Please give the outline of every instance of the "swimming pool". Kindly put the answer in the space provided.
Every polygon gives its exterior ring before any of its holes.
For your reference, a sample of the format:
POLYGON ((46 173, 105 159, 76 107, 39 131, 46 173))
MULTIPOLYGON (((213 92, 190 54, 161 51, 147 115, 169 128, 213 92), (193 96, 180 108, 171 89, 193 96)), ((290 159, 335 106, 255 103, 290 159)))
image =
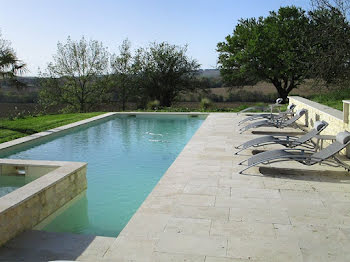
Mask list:
POLYGON ((42 228, 42 230, 57 232, 66 232, 107 236, 117 236, 181 151, 204 120, 204 117, 176 116, 139 115, 135 116, 118 116, 100 123, 67 133, 48 141, 4 155, 0 155, 0 158, 69 161, 80 161, 88 163, 87 177, 88 185, 87 192, 73 201, 61 211, 42 228))

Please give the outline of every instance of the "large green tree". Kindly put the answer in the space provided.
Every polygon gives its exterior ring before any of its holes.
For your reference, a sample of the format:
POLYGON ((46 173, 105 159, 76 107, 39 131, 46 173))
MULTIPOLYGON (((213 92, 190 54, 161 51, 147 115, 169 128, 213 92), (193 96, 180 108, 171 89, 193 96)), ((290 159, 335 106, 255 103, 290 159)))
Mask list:
POLYGON ((321 81, 332 87, 343 87, 349 85, 350 77, 350 25, 346 15, 349 5, 349 1, 335 1, 335 4, 325 0, 314 1, 319 4, 315 8, 315 9, 309 12, 311 24, 309 37, 313 47, 313 53, 311 63, 311 73, 313 78, 321 81))
POLYGON ((1 32, 0 34, 0 79, 6 79, 16 86, 23 86, 24 84, 18 81, 16 77, 18 74, 22 74, 23 73, 27 70, 26 68, 26 64, 21 61, 17 56, 15 52, 11 47, 11 46, 10 42, 2 38, 1 32))
POLYGON ((187 56, 187 46, 182 46, 172 45, 163 41, 162 43, 151 43, 148 47, 138 49, 135 59, 135 66, 139 80, 139 87, 143 98, 150 100, 160 100, 160 106, 169 107, 181 92, 188 91, 192 91, 198 87, 198 80, 196 76, 200 65, 199 65, 197 61, 187 56))
POLYGON ((41 73, 42 81, 42 88, 40 94, 40 101, 44 106, 57 105, 67 106, 69 110, 74 111, 86 112, 92 107, 102 102, 107 97, 109 88, 107 77, 109 66, 109 54, 106 47, 100 42, 93 40, 87 41, 84 37, 78 41, 73 41, 68 37, 66 43, 57 43, 57 52, 53 57, 53 62, 49 63, 45 72, 41 73))
POLYGON ((118 101, 122 103, 122 110, 126 110, 126 104, 133 95, 135 90, 134 86, 136 77, 134 67, 134 58, 131 52, 131 45, 130 41, 126 39, 119 48, 119 55, 113 55, 111 59, 112 76, 113 86, 114 86, 113 91, 117 94, 118 101))
POLYGON ((269 16, 265 17, 245 19, 240 20, 238 24, 235 28, 232 35, 228 35, 225 41, 218 43, 217 50, 219 53, 219 58, 218 62, 221 73, 226 83, 233 85, 242 85, 248 83, 253 83, 259 80, 269 81, 275 86, 279 96, 285 100, 290 92, 304 81, 308 75, 309 69, 310 52, 311 48, 308 40, 309 20, 304 10, 293 6, 288 7, 282 7, 276 12, 270 12, 269 16))

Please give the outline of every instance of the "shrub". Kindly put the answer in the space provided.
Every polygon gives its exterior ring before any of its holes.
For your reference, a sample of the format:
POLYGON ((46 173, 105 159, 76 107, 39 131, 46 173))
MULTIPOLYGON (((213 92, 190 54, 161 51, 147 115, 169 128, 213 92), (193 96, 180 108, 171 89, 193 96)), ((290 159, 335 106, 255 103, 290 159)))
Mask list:
POLYGON ((212 103, 210 99, 206 98, 202 98, 200 104, 201 109, 204 110, 208 110, 212 105, 212 103))
POLYGON ((147 104, 147 109, 150 110, 157 110, 160 104, 160 101, 158 100, 152 100, 154 101, 149 101, 147 104))

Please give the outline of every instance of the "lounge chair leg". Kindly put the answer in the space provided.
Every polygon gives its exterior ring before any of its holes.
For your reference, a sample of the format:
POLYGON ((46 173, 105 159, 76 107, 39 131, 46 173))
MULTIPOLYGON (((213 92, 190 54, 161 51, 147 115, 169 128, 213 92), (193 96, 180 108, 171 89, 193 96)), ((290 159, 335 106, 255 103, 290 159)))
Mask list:
POLYGON ((246 148, 243 148, 234 153, 234 155, 238 155, 238 153, 239 153, 245 149, 246 148))
POLYGON ((239 172, 240 175, 246 175, 244 174, 243 173, 243 172, 252 167, 250 166, 247 167, 240 171, 239 172))
POLYGON ((246 160, 248 159, 244 160, 238 163, 238 165, 242 165, 245 161, 248 161, 246 160))

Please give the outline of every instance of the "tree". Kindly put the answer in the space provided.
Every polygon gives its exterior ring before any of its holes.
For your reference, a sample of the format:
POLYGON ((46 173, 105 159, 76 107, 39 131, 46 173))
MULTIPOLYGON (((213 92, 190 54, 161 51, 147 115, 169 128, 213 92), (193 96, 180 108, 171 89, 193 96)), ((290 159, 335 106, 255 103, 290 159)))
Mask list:
POLYGON ((115 89, 117 93, 118 99, 122 104, 122 110, 125 110, 126 104, 133 92, 134 81, 135 77, 134 70, 133 57, 130 50, 131 49, 131 45, 130 41, 126 39, 119 48, 120 53, 119 56, 112 56, 111 60, 111 64, 114 84, 115 85, 115 89))
POLYGON ((337 1, 337 6, 332 6, 328 1, 322 0, 314 11, 309 12, 311 23, 310 38, 313 48, 313 58, 311 62, 311 69, 312 77, 317 80, 320 80, 328 86, 341 87, 348 85, 350 72, 350 25, 345 15, 346 11, 348 8, 345 2, 337 1))
POLYGON ((58 42, 57 47, 57 53, 53 57, 53 62, 49 63, 45 72, 40 75, 43 79, 41 84, 42 88, 40 95, 40 102, 45 105, 53 105, 62 104, 67 106, 69 110, 75 111, 86 112, 93 106, 103 101, 107 98, 109 86, 107 80, 107 76, 109 64, 109 53, 102 43, 94 40, 86 41, 84 37, 78 41, 72 41, 69 36, 65 44, 58 42))
POLYGON ((241 85, 248 83, 254 83, 260 80, 270 81, 275 87, 280 97, 286 100, 289 92, 301 84, 308 74, 309 70, 309 61, 311 53, 307 35, 309 21, 303 10, 292 5, 291 7, 282 7, 276 12, 272 12, 265 18, 261 17, 257 19, 253 18, 249 19, 241 19, 235 28, 233 34, 227 36, 225 42, 218 43, 217 50, 219 53, 219 58, 218 62, 221 73, 226 83, 233 84, 241 83, 241 85))
POLYGON ((14 50, 10 47, 10 42, 2 38, 1 32, 0 35, 0 79, 7 79, 11 81, 11 83, 18 87, 25 85, 16 79, 16 75, 26 72, 27 68, 25 63, 18 59, 16 54, 14 50))
POLYGON ((140 81, 140 87, 144 99, 153 100, 160 100, 160 106, 169 107, 180 93, 186 91, 192 91, 199 87, 196 75, 200 66, 197 61, 191 58, 186 55, 187 50, 187 46, 182 47, 163 42, 161 43, 152 43, 146 48, 139 48, 135 57, 135 68, 140 81))
POLYGON ((320 9, 336 9, 342 13, 343 14, 341 15, 345 17, 349 15, 350 7, 350 0, 311 0, 311 3, 313 7, 315 10, 320 9))

